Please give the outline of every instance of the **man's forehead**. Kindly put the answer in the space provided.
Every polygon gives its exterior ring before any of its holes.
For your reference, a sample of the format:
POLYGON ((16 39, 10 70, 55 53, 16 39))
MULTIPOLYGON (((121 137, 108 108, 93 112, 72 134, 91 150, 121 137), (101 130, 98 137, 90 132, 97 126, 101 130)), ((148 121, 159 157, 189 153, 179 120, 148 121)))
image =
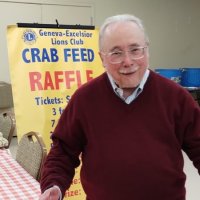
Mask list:
POLYGON ((124 46, 116 45, 110 48, 110 51, 121 50, 123 50, 128 49, 128 50, 139 47, 140 46, 142 46, 138 43, 132 43, 126 46, 124 46))
POLYGON ((102 46, 105 51, 111 51, 117 49, 126 49, 132 46, 136 46, 134 47, 140 46, 145 44, 145 36, 143 31, 136 23, 129 21, 127 22, 115 22, 111 24, 106 28, 102 42, 102 46))

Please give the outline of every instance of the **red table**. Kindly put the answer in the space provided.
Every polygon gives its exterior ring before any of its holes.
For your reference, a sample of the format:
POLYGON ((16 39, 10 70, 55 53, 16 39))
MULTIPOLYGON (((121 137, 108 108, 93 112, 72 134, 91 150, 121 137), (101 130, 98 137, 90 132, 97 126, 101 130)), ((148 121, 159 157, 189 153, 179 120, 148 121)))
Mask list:
POLYGON ((40 194, 40 187, 39 183, 21 167, 12 157, 8 152, 7 150, 0 149, 0 200, 36 200, 39 198, 40 194))

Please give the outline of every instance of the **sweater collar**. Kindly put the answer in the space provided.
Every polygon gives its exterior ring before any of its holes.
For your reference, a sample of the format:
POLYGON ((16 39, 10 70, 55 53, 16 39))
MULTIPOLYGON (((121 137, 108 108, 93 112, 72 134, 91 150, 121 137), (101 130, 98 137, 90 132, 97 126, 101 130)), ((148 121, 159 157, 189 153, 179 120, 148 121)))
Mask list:
POLYGON ((115 82, 111 75, 107 72, 108 78, 110 82, 114 92, 115 92, 115 94, 121 98, 125 103, 129 104, 139 96, 139 95, 143 90, 145 84, 149 76, 150 71, 148 70, 150 69, 146 69, 146 70, 142 79, 139 85, 138 86, 133 92, 130 96, 125 99, 123 96, 123 90, 120 88, 118 86, 115 82))

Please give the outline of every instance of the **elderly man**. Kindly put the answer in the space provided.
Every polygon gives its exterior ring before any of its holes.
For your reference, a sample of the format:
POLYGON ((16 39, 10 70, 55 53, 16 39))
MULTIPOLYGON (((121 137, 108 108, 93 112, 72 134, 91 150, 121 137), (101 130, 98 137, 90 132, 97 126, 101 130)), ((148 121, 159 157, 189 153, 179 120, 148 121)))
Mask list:
POLYGON ((170 80, 160 76, 149 69, 149 42, 140 19, 131 15, 118 15, 106 19, 100 30, 99 46, 100 50, 99 54, 106 70, 107 71, 95 79, 87 83, 76 91, 62 115, 53 134, 53 146, 48 156, 44 166, 41 182, 42 195, 39 199, 55 199, 62 198, 66 190, 70 187, 76 168, 80 163, 80 153, 82 158, 81 181, 87 200, 185 200, 185 184, 186 176, 183 171, 183 161, 182 150, 184 150, 200 173, 200 109, 189 93, 183 88, 170 80))

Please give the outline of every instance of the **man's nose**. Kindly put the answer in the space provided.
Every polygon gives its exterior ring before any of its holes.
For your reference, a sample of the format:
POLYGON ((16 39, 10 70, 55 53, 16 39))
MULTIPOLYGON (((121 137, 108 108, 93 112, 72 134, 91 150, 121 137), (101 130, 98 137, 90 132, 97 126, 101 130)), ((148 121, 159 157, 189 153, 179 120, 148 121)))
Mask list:
POLYGON ((131 57, 130 53, 127 51, 125 51, 123 57, 123 63, 128 66, 131 65, 132 65, 133 61, 133 59, 131 57))

